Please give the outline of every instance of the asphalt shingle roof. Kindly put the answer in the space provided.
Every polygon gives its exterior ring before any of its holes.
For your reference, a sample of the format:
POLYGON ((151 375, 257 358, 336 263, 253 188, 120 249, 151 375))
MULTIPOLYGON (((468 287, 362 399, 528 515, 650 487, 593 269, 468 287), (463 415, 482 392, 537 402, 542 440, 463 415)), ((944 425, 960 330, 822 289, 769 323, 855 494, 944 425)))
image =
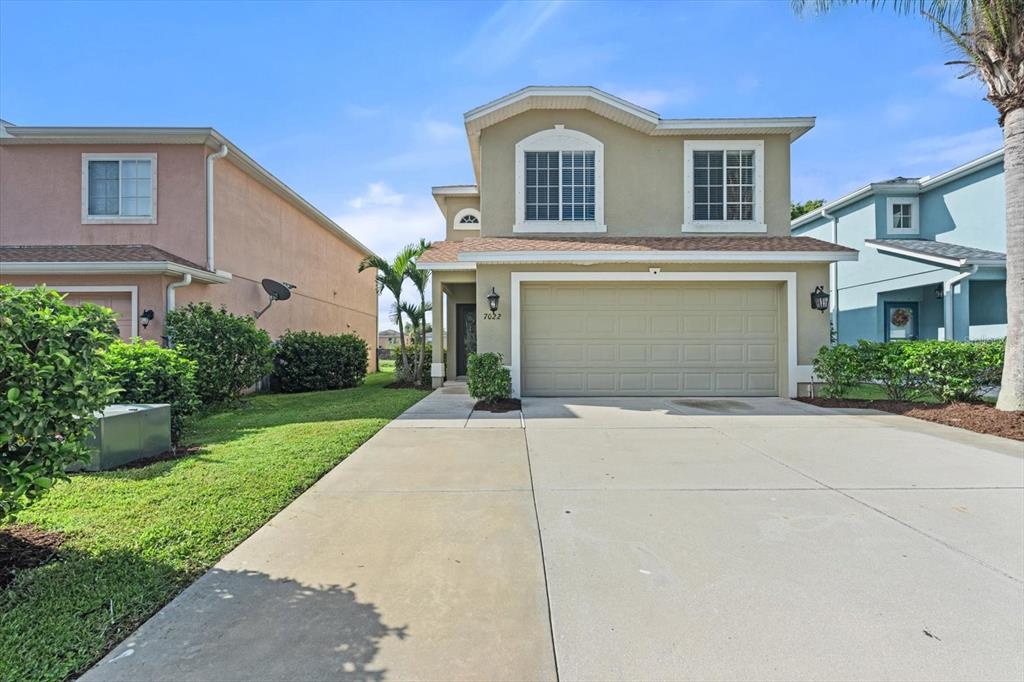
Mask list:
POLYGON ((765 252, 857 252, 853 249, 808 237, 717 236, 650 237, 535 237, 471 238, 460 241, 436 241, 421 258, 422 262, 436 263, 457 262, 460 253, 517 251, 528 252, 588 252, 611 251, 617 252, 672 251, 765 252))
POLYGON ((966 266, 978 262, 1005 261, 1006 254, 998 252, 961 245, 930 240, 910 239, 878 239, 874 240, 865 240, 865 244, 896 248, 923 256, 962 261, 966 266))
POLYGON ((132 245, 12 245, 0 246, 0 262, 29 262, 36 263, 59 262, 67 263, 82 262, 170 262, 201 270, 207 269, 203 266, 151 245, 136 244, 132 245))

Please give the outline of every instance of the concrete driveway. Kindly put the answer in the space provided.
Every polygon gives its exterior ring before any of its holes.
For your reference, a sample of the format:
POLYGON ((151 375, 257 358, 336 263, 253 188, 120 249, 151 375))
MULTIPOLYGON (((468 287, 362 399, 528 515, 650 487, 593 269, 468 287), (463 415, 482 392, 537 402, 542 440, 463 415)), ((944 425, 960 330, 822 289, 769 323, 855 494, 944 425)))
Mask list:
POLYGON ((1024 671, 1024 445, 892 415, 829 411, 785 400, 527 399, 523 415, 474 414, 463 387, 438 390, 378 434, 140 629, 83 679, 200 679, 495 680, 728 679, 1022 679, 1024 671))

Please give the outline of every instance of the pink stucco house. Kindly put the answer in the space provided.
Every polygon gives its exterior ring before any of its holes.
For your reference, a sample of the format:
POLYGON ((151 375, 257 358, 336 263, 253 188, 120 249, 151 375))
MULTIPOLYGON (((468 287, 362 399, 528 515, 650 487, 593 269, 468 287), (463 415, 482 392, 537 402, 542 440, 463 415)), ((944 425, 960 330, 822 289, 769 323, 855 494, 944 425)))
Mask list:
POLYGON ((377 299, 372 270, 357 274, 357 263, 371 251, 212 128, 111 128, 23 127, 0 122, 0 281, 20 286, 43 284, 66 293, 68 302, 94 301, 118 312, 121 336, 162 340, 166 310, 191 302, 206 301, 244 315, 264 307, 268 299, 260 283, 265 277, 295 285, 289 301, 274 304, 257 322, 275 337, 287 329, 359 334, 375 349, 377 325, 377 299))

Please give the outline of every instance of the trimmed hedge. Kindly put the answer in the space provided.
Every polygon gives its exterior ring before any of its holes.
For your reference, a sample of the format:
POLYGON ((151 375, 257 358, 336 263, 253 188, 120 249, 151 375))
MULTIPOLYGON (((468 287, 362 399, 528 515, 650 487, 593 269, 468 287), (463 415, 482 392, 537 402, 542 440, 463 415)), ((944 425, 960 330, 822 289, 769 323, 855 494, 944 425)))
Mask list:
POLYGON ((166 403, 171 405, 171 436, 174 444, 179 442, 185 419, 196 411, 200 405, 195 378, 197 363, 178 354, 175 350, 161 347, 153 341, 138 341, 134 343, 115 341, 108 349, 105 354, 108 369, 113 380, 121 391, 117 398, 118 402, 135 403, 166 403))
POLYGON ((116 391, 109 379, 103 353, 116 336, 115 316, 110 311, 91 304, 72 306, 65 304, 60 294, 42 287, 20 290, 8 285, 0 285, 0 519, 7 517, 45 494, 57 480, 66 479, 65 466, 89 459, 87 441, 96 422, 96 414, 109 404, 116 391))
POLYGON ((268 332, 256 327, 253 317, 232 315, 224 307, 216 311, 207 301, 175 309, 167 313, 166 330, 174 348, 179 354, 196 362, 196 380, 200 400, 206 405, 236 400, 244 390, 254 385, 273 369, 274 350, 268 332))
POLYGON ((978 401, 989 389, 1000 384, 1005 341, 917 341, 871 342, 861 340, 857 346, 841 345, 822 347, 813 362, 815 376, 823 383, 822 392, 828 397, 840 397, 859 383, 872 382, 881 385, 888 398, 897 401, 915 400, 929 394, 944 402, 961 401, 978 401))
POLYGON ((467 361, 468 383, 468 391, 471 397, 488 402, 494 402, 511 397, 511 376, 509 370, 503 365, 502 356, 497 353, 471 354, 467 361))
POLYGON ((366 376, 368 365, 368 346, 364 340, 354 334, 328 335, 307 331, 287 331, 277 340, 274 367, 274 376, 281 391, 288 393, 348 388, 360 385, 366 376))

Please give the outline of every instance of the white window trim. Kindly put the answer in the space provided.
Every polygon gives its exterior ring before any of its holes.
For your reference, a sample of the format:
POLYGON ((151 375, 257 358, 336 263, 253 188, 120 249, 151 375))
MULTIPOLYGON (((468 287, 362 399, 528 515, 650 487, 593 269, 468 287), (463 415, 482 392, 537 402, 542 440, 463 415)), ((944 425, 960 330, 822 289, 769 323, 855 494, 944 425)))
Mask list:
MULTIPOLYGON (((42 285, 46 288, 61 293, 130 293, 131 297, 131 340, 139 336, 138 329, 139 316, 138 301, 138 286, 134 285, 115 286, 99 285, 42 285)), ((26 290, 33 287, 27 286, 17 286, 18 289, 26 290)))
POLYGON ((453 229, 456 230, 479 231, 481 228, 481 215, 479 210, 475 208, 463 208, 455 214, 453 221, 453 229), (472 215, 477 218, 478 222, 474 224, 468 224, 464 225, 460 224, 460 220, 468 215, 472 215))
POLYGON ((81 175, 82 186, 81 217, 82 224, 157 224, 157 153, 83 153, 81 175), (151 182, 152 216, 93 216, 88 213, 88 167, 89 161, 122 161, 125 160, 149 160, 151 164, 151 182))
POLYGON ((553 128, 539 131, 519 141, 515 147, 515 221, 512 232, 525 233, 602 233, 607 232, 604 216, 604 147, 601 141, 583 132, 564 128, 558 124, 553 128), (595 169, 595 201, 593 221, 527 221, 525 206, 525 154, 529 151, 594 151, 595 169))
POLYGON ((797 370, 797 328, 796 273, 784 271, 770 272, 721 271, 711 272, 620 272, 511 272, 511 374, 513 395, 520 398, 522 360, 521 337, 521 286, 523 282, 568 281, 623 282, 682 281, 709 282, 732 281, 777 281, 785 283, 786 306, 787 352, 786 356, 788 397, 797 397, 797 379, 803 375, 797 370))
POLYGON ((684 140, 684 222, 680 230, 685 233, 767 233, 767 227, 764 217, 764 140, 684 140), (694 204, 693 187, 693 151, 733 151, 736 150, 754 150, 754 219, 750 221, 693 221, 694 204))
POLYGON ((919 220, 919 198, 915 196, 905 197, 891 196, 886 198, 886 235, 920 235, 919 220), (894 227, 892 210, 895 204, 911 204, 911 228, 907 229, 894 227))

